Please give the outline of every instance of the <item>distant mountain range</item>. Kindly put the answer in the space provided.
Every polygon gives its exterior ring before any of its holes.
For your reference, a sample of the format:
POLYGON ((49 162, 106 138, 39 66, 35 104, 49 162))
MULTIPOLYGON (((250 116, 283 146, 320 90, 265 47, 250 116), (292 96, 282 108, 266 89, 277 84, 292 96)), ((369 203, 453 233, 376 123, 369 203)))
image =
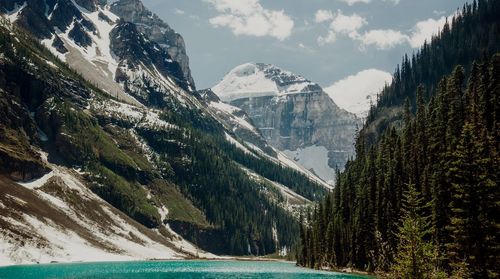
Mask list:
POLYGON ((337 106, 318 84, 276 66, 262 63, 248 63, 236 67, 227 74, 212 90, 222 100, 245 111, 268 143, 283 152, 306 168, 312 171, 324 180, 333 184, 336 168, 342 169, 349 158, 354 157, 354 139, 357 128, 362 124, 361 119, 337 106))

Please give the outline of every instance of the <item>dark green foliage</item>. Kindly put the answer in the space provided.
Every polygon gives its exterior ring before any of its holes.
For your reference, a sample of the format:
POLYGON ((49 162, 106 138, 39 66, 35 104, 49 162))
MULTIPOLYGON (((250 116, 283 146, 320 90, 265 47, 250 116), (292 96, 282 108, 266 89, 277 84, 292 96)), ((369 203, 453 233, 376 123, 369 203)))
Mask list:
POLYGON ((490 115, 498 106, 495 101, 500 92, 492 87, 500 76, 492 74, 498 71, 498 54, 480 64, 474 63, 469 80, 465 86, 463 68, 458 65, 451 75, 442 79, 429 103, 424 102, 421 87, 417 92, 417 108, 415 117, 407 108, 402 130, 389 127, 380 138, 379 142, 366 148, 366 138, 360 137, 357 143, 357 159, 348 163, 346 170, 340 177, 332 194, 316 210, 301 233, 303 248, 298 258, 299 264, 311 267, 344 267, 348 266, 371 271, 389 271, 392 265, 397 278, 439 278, 447 274, 456 278, 499 278, 500 245, 498 237, 500 233, 499 207, 500 193, 499 181, 500 165, 498 134, 498 122, 490 115))
POLYGON ((261 156, 252 156, 237 148, 222 137, 217 137, 217 145, 221 147, 229 157, 238 163, 250 169, 268 179, 287 186, 295 192, 312 201, 318 200, 325 196, 326 192, 324 187, 312 181, 301 173, 295 170, 285 166, 279 165, 261 156))
POLYGON ((431 225, 430 216, 421 216, 426 210, 419 192, 417 192, 413 184, 410 184, 407 191, 404 196, 405 203, 402 209, 402 219, 398 231, 399 242, 397 247, 397 251, 395 255, 394 264, 391 269, 391 275, 395 278, 446 278, 446 275, 438 270, 438 259, 437 249, 432 240, 426 240, 429 239, 431 225))
POLYGON ((367 123, 361 132, 356 145, 357 159, 347 164, 345 172, 339 176, 335 189, 323 204, 333 204, 329 213, 314 212, 311 218, 307 218, 301 235, 303 247, 298 256, 298 264, 311 267, 352 267, 372 271, 396 271, 395 278, 434 278, 444 276, 455 278, 498 278, 500 257, 500 213, 499 202, 500 144, 498 115, 500 90, 500 54, 493 54, 500 49, 499 31, 500 1, 484 0, 465 6, 461 14, 446 26, 442 32, 410 59, 405 57, 395 73, 393 83, 382 91, 378 105, 371 110, 367 123), (401 116, 394 118, 387 117, 387 111, 398 107, 401 116), (420 256, 408 254, 409 249, 420 250, 420 256), (408 240, 413 238, 413 244, 408 247, 408 240), (416 198, 417 191, 421 193, 420 198, 416 198), (422 263, 414 265, 416 259, 422 263), (319 239, 327 239, 326 244, 319 239), (491 59, 484 58, 493 55, 491 59))
POLYGON ((217 253, 229 253, 239 255, 251 254, 262 255, 278 252, 271 228, 276 227, 280 246, 287 246, 290 250, 295 244, 299 230, 298 223, 290 219, 290 215, 277 205, 275 201, 271 201, 267 193, 270 189, 251 179, 241 166, 245 167, 256 172, 269 179, 288 185, 293 189, 312 199, 318 199, 324 195, 325 190, 305 177, 290 169, 282 167, 263 159, 245 153, 226 141, 223 136, 216 134, 207 134, 195 128, 186 126, 183 130, 152 131, 145 129, 139 130, 139 134, 147 141, 149 145, 168 161, 172 167, 175 174, 174 180, 176 184, 180 185, 182 192, 193 200, 194 204, 204 212, 208 221, 213 225, 219 236, 223 236, 228 239, 222 240, 214 238, 220 244, 215 249, 212 243, 207 243, 193 235, 187 236, 205 248, 217 253))
POLYGON ((366 139, 371 143, 375 143, 384 130, 394 122, 401 119, 401 111, 405 101, 408 97, 415 113, 417 98, 416 94, 418 85, 423 85, 425 89, 423 96, 427 100, 435 90, 442 76, 450 74, 456 65, 463 65, 466 73, 470 72, 473 60, 480 60, 500 51, 500 2, 496 0, 479 0, 464 6, 457 17, 449 18, 441 33, 430 41, 425 43, 421 49, 410 57, 406 56, 402 60, 401 65, 396 68, 392 83, 382 90, 378 98, 377 106, 373 107, 370 112, 365 126, 361 133, 365 133, 366 139))

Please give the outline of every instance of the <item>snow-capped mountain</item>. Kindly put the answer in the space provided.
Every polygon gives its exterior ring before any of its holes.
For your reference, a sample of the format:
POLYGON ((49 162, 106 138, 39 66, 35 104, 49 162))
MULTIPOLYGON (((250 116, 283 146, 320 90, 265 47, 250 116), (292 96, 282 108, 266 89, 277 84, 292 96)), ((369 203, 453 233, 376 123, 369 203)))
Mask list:
POLYGON ((245 98, 271 96, 281 96, 289 94, 303 93, 320 91, 319 86, 298 75, 292 73, 281 69, 273 65, 260 63, 247 63, 236 67, 225 76, 222 81, 212 88, 213 92, 217 94, 222 101, 226 102, 230 102, 234 100, 245 98))
POLYGON ((222 100, 245 111, 270 145, 280 150, 326 181, 333 182, 336 167, 342 168, 348 159, 354 155, 354 136, 357 126, 361 124, 359 119, 354 115, 338 107, 329 97, 318 84, 312 82, 299 75, 297 75, 273 65, 258 63, 248 63, 235 67, 216 85, 212 89, 222 100))
POLYGON ((131 24, 112 11, 113 10, 128 17, 134 8, 138 9, 137 15, 148 14, 151 19, 156 19, 150 24, 159 24, 160 20, 147 11, 139 1, 130 1, 120 0, 108 5, 106 0, 48 0, 44 1, 32 0, 14 0, 8 1, 2 6, 11 22, 24 28, 40 39, 43 44, 57 56, 79 72, 82 76, 114 97, 130 103, 147 103, 154 100, 136 100, 145 97, 127 92, 126 83, 136 83, 136 76, 132 72, 153 76, 159 73, 170 76, 172 82, 184 89, 190 91, 194 90, 194 84, 190 75, 189 67, 186 67, 187 60, 182 38, 164 23, 160 30, 149 28, 145 21, 141 21, 142 17, 137 16, 131 19, 142 22, 138 24, 131 24), (175 53, 177 60, 173 59, 170 53, 175 53), (175 42, 169 43, 170 37, 174 37, 175 42), (145 34, 140 30, 149 30, 145 34), (153 37, 160 42, 156 43, 153 37))
MULTIPOLYGON (((25 263, 56 260, 89 260, 94 255, 110 259, 131 259, 213 256, 208 252, 241 255, 259 255, 277 252, 287 254, 295 240, 291 231, 298 233, 298 215, 302 209, 325 194, 328 186, 313 174, 268 144, 249 116, 243 110, 221 102, 214 94, 195 91, 181 37, 149 11, 138 1, 122 0, 108 2, 104 0, 0 0, 0 117, 0 130, 9 136, 0 140, 0 188, 5 194, 0 201, 0 222, 5 230, 0 230, 0 250, 10 263, 25 263), (33 200, 52 210, 30 212, 25 204, 33 200), (23 230, 29 231, 32 242, 26 242, 23 230), (85 206, 97 209, 80 213, 85 206), (50 238, 45 232, 54 232, 57 237, 50 238), (16 210, 5 209, 5 205, 15 206, 16 210), (41 260, 32 255, 45 255, 41 260), (235 213, 245 218, 233 218, 235 213), (63 223, 64 216, 70 221, 63 223)), ((282 88, 288 87, 285 76, 276 78, 282 88)))

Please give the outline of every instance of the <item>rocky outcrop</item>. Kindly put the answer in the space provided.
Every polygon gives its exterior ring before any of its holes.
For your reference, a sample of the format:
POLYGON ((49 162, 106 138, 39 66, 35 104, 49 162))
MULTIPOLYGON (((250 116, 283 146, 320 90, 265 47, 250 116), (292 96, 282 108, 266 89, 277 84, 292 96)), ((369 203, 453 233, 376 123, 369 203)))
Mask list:
POLYGON ((282 151, 327 181, 333 181, 335 167, 343 168, 348 159, 354 155, 354 136, 360 121, 355 115, 339 108, 323 90, 320 86, 302 77, 286 71, 272 65, 250 63, 237 67, 232 71, 217 85, 213 88, 215 93, 224 100, 246 112, 269 144, 282 151))
MULTIPOLYGON (((311 146, 324 146, 328 151, 328 165, 332 168, 338 167, 342 169, 348 158, 354 155, 353 145, 356 128, 359 122, 356 118, 337 107, 323 91, 318 92, 294 94, 278 97, 245 98, 232 101, 231 104, 247 112, 253 122, 260 130, 265 139, 273 146, 283 151, 294 151, 311 146)), ((329 178, 322 175, 325 179, 329 178)))
MULTIPOLYGON (((189 90, 190 84, 183 77, 183 71, 179 64, 171 58, 166 50, 160 47, 157 43, 149 41, 142 33, 138 31, 137 25, 121 20, 109 34, 111 43, 109 45, 120 62, 116 77, 116 82, 125 83, 129 81, 129 77, 124 73, 130 69, 134 69, 137 72, 141 72, 140 67, 143 66, 153 72, 157 71, 162 75, 171 77, 177 85, 186 90, 189 90)), ((149 105, 157 105, 160 103, 153 100, 154 92, 149 92, 147 96, 133 95, 144 104, 149 105)), ((140 91, 145 91, 143 87, 140 91)))
POLYGON ((159 46, 167 50, 172 59, 180 65, 185 79, 190 85, 193 90, 195 90, 195 84, 193 80, 189 66, 189 59, 186 52, 185 42, 181 35, 177 33, 166 23, 160 19, 157 15, 152 13, 144 6, 140 0, 120 0, 115 2, 111 6, 111 11, 124 20, 136 24, 138 30, 142 33, 149 39, 159 44, 159 46))
MULTIPOLYGON (((128 83, 136 82, 147 72, 147 76, 164 75, 171 77, 171 81, 196 96, 194 83, 189 68, 189 62, 182 37, 159 18, 146 9, 139 0, 121 0, 117 1, 97 0, 39 0, 13 1, 0 0, 0 13, 6 13, 12 22, 30 32, 39 39, 56 55, 80 73, 87 79, 114 97, 129 103, 159 106, 164 105, 162 100, 168 92, 157 93, 155 88, 153 94, 144 91, 141 97, 129 91, 128 83), (128 54, 124 52, 138 50, 128 54), (116 34, 124 36, 117 38, 116 34), (106 75, 100 73, 105 71, 106 75), (120 86, 118 82, 125 86, 120 86)), ((149 81, 141 81, 140 88, 149 81)))
POLYGON ((260 132, 256 127, 247 113, 242 109, 223 103, 215 93, 210 89, 204 89, 197 92, 206 103, 209 109, 214 112, 218 119, 227 129, 232 131, 236 136, 248 144, 250 144, 256 147, 266 154, 274 158, 277 158, 277 154, 264 138, 260 132))

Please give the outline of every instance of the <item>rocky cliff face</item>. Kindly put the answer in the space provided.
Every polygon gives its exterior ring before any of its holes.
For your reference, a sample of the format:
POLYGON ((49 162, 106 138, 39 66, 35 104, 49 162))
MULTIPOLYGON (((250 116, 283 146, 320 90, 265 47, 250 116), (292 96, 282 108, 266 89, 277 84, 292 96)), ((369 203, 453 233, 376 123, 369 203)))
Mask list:
POLYGON ((269 144, 284 152, 307 168, 312 170, 324 180, 333 181, 335 167, 343 168, 348 158, 354 155, 354 136, 360 121, 355 115, 340 109, 323 90, 320 86, 302 77, 286 71, 272 65, 251 63, 239 66, 232 70, 213 90, 221 99, 245 111, 250 117, 269 144))
MULTIPOLYGON (((0 12, 6 13, 8 20, 29 31, 57 56, 79 72, 87 79, 114 97, 129 103, 152 105, 161 105, 165 94, 157 94, 152 100, 129 91, 129 86, 137 83, 139 77, 163 74, 168 75, 173 83, 185 90, 191 92, 195 90, 182 37, 144 7, 140 1, 118 0, 109 5, 107 0, 26 0, 0 0, 0 12)), ((146 81, 139 81, 143 87, 146 81)))
POLYGON ((198 93, 203 99, 207 103, 207 107, 214 113, 221 123, 234 133, 239 138, 256 149, 273 158, 277 158, 277 154, 274 150, 263 137, 261 132, 256 127, 252 120, 246 112, 238 107, 232 106, 221 101, 219 97, 210 89, 199 90, 198 93))
POLYGON ((146 9, 140 0, 120 0, 111 5, 111 11, 126 21, 136 24, 138 30, 151 40, 159 44, 159 46, 167 50, 172 59, 179 64, 183 73, 184 77, 189 83, 194 91, 195 86, 189 66, 189 59, 186 52, 185 43, 183 37, 172 29, 168 24, 163 21, 155 14, 146 9))

